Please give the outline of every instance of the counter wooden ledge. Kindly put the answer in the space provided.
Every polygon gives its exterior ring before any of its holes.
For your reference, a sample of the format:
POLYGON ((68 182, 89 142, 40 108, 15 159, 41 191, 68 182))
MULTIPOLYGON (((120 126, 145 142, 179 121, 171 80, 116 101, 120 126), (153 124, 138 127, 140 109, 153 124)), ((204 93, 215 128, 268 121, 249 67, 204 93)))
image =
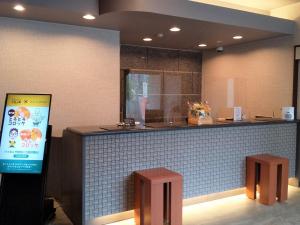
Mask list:
POLYGON ((144 132, 167 131, 171 130, 190 129, 196 129, 219 128, 229 127, 250 126, 267 125, 280 124, 299 123, 300 120, 295 120, 291 121, 281 120, 277 120, 263 121, 254 120, 240 121, 236 122, 232 121, 220 122, 214 122, 213 124, 205 125, 194 125, 179 123, 177 124, 169 125, 165 123, 152 123, 145 126, 127 127, 123 128, 116 125, 112 125, 108 126, 111 127, 115 130, 109 130, 101 128, 103 127, 109 127, 106 125, 92 126, 70 127, 66 129, 69 131, 83 136, 104 135, 111 134, 134 133, 144 132))

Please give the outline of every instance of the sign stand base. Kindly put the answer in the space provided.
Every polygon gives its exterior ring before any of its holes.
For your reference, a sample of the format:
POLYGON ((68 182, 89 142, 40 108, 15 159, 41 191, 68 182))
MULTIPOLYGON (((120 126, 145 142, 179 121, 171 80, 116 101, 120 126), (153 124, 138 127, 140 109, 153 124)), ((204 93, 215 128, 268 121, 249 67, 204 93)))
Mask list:
POLYGON ((51 141, 52 126, 49 125, 47 131, 47 136, 46 140, 43 164, 42 173, 40 174, 3 174, 2 176, 0 190, 0 225, 40 225, 44 224, 44 220, 50 216, 45 213, 47 212, 53 214, 53 210, 49 209, 49 205, 51 207, 51 203, 49 204, 49 200, 45 201, 45 197, 47 174, 49 158, 49 153, 51 141))

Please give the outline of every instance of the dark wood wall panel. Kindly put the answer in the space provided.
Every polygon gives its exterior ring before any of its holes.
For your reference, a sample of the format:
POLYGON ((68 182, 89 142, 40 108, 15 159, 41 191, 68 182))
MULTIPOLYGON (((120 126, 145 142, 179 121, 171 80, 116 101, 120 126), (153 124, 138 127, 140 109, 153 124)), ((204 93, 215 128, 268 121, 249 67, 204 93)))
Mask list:
POLYGON ((63 154, 62 156, 63 151, 62 146, 62 138, 60 137, 52 137, 52 141, 51 145, 49 161, 48 173, 47 182, 47 196, 54 197, 58 200, 61 200, 61 196, 62 178, 62 160, 63 154))
MULTIPOLYGON (((153 78, 150 82, 149 87, 161 86, 160 92, 155 93, 149 88, 150 93, 149 102, 153 102, 152 106, 145 112, 146 116, 145 122, 168 122, 169 120, 184 121, 187 116, 188 107, 186 102, 193 101, 201 101, 202 73, 202 53, 197 51, 189 51, 136 46, 122 45, 121 50, 121 102, 120 109, 121 113, 120 120, 122 121, 126 116, 126 94, 125 90, 126 74, 144 74, 158 76, 162 77, 160 83, 156 85, 152 82, 158 82, 153 78), (156 105, 153 109, 153 105, 159 101, 154 98, 160 98, 160 106, 156 105)), ((141 83, 134 88, 134 93, 141 93, 141 83)), ((132 78, 133 82, 136 82, 136 78, 132 78)), ((137 116, 137 119, 142 119, 137 116)), ((131 115, 135 115, 133 112, 131 115)))
POLYGON ((84 180, 83 175, 83 155, 82 148, 83 150, 82 141, 82 136, 69 132, 65 130, 63 136, 63 144, 62 142, 63 149, 62 166, 63 170, 62 177, 63 182, 62 185, 62 206, 66 214, 70 218, 74 225, 82 225, 82 213, 83 205, 82 207, 83 185, 84 180))
POLYGON ((201 74, 202 66, 202 54, 198 52, 192 52, 184 51, 180 51, 179 58, 179 71, 197 72, 201 74))
POLYGON ((147 61, 147 48, 139 47, 126 46, 122 46, 121 49, 121 68, 125 69, 132 68, 142 69, 146 69, 147 61))
POLYGON ((189 72, 197 72, 201 77, 202 65, 202 53, 200 52, 191 51, 175 50, 170 49, 150 48, 137 46, 121 45, 121 69, 136 69, 157 70, 189 72))
POLYGON ((178 70, 179 60, 179 51, 163 49, 152 48, 148 48, 147 51, 148 51, 147 58, 147 69, 152 70, 161 70, 176 71, 178 70))

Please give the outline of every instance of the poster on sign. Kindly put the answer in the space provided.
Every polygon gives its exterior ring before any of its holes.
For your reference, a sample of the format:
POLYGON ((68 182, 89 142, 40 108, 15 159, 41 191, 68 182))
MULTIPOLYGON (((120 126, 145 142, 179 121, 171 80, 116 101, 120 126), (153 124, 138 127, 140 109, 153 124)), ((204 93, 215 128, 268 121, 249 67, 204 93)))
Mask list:
POLYGON ((51 94, 7 94, 6 99, 2 121, 1 137, 0 142, 0 173, 30 173, 37 174, 41 173, 42 169, 47 129, 48 125, 51 99, 51 94))

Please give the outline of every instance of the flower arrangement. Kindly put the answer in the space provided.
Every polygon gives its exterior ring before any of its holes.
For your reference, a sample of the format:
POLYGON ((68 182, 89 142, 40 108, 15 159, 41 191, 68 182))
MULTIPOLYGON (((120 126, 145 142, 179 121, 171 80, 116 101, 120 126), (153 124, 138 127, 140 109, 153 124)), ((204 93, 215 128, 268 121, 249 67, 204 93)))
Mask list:
POLYGON ((200 125, 205 124, 212 124, 213 122, 213 121, 210 115, 211 113, 211 109, 207 102, 196 102, 192 103, 188 102, 189 111, 188 120, 189 123, 192 124, 200 125))

